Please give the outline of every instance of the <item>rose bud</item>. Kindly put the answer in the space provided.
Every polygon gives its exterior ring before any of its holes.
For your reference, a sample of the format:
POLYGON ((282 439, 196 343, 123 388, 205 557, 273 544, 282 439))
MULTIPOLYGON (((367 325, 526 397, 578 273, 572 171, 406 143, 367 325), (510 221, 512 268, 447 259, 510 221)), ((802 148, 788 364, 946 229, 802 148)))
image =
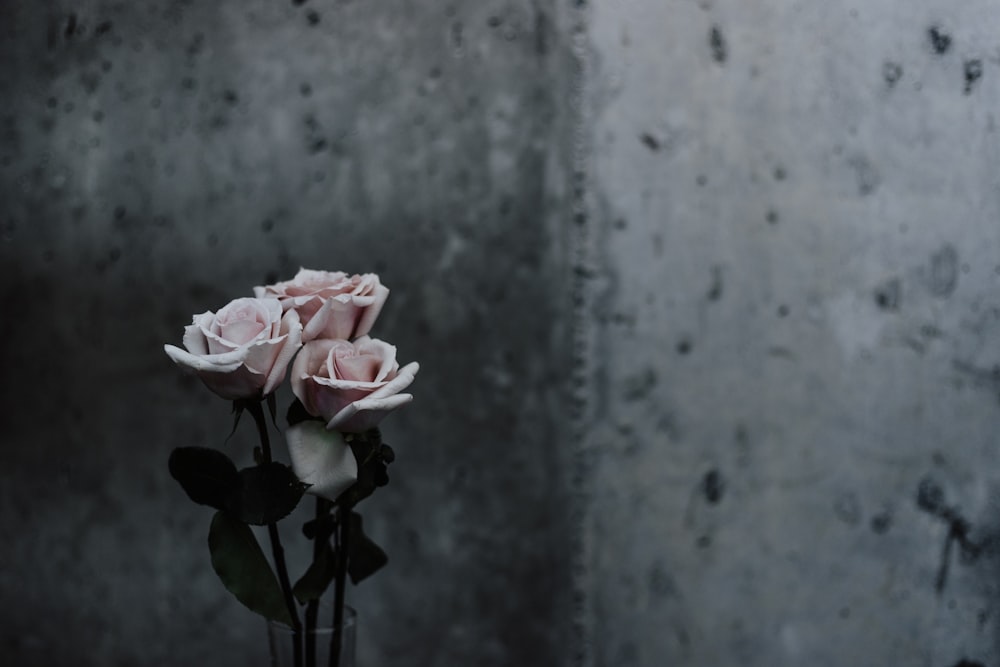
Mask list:
POLYGON ((375 426, 388 413, 412 400, 412 394, 399 393, 411 384, 419 367, 415 361, 400 369, 396 357, 396 348, 382 341, 365 336, 353 342, 323 339, 306 343, 293 365, 291 373, 292 390, 309 414, 325 419, 327 429, 345 432, 363 432, 375 426))
POLYGON ((307 342, 319 338, 350 340, 365 335, 370 331, 388 296, 390 290, 381 284, 376 274, 369 274, 349 276, 345 273, 310 270, 302 268, 292 280, 253 288, 257 297, 277 297, 285 310, 293 309, 298 311, 303 327, 303 341, 307 342))
POLYGON ((215 313, 208 311, 193 317, 193 323, 185 328, 183 343, 186 351, 171 345, 163 346, 166 352, 174 362, 183 367, 193 370, 210 389, 221 397, 233 400, 259 397, 272 393, 284 378, 289 364, 301 345, 302 328, 297 311, 289 311, 283 315, 281 305, 276 299, 240 298, 231 302, 215 313))
POLYGON ((286 438, 291 466, 297 478, 310 486, 305 492, 334 501, 358 480, 358 466, 356 458, 341 432, 326 430, 322 423, 312 420, 307 420, 287 428, 286 438))

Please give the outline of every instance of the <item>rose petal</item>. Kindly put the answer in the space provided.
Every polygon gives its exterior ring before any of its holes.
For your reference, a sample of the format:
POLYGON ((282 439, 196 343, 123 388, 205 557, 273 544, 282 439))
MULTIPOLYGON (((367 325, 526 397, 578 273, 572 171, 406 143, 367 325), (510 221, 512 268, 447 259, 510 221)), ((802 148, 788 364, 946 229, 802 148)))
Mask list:
POLYGON ((272 364, 263 389, 263 394, 267 395, 273 392, 284 379, 289 364, 296 353, 302 346, 301 338, 303 329, 297 311, 289 310, 281 319, 281 332, 285 340, 272 364))
POLYGON ((304 345, 292 364, 291 377, 291 384, 293 393, 303 405, 309 414, 317 415, 312 399, 311 386, 313 376, 319 372, 325 361, 332 346, 339 341, 317 340, 309 342, 304 345))
POLYGON ((398 369, 398 363, 396 360, 396 347, 381 340, 371 338, 366 335, 358 338, 354 342, 354 346, 359 354, 371 355, 379 357, 381 361, 380 367, 377 373, 373 374, 372 381, 377 382, 382 382, 391 376, 393 376, 398 369))
POLYGON ((337 379, 343 380, 367 382, 374 379, 382 365, 382 359, 371 354, 340 356, 334 358, 337 379))
POLYGON ((326 338, 347 340, 351 338, 357 323, 360 307, 352 301, 353 297, 341 294, 326 299, 305 326, 303 338, 307 341, 319 338, 326 338))
POLYGON ((280 317, 280 304, 266 300, 246 297, 235 299, 219 310, 215 317, 215 327, 211 330, 218 334, 225 341, 239 345, 246 345, 259 338, 262 333, 270 334, 270 324, 280 317), (276 307, 277 313, 273 312, 276 307))
POLYGON ((241 364, 234 372, 199 372, 198 375, 208 388, 225 399, 234 400, 245 398, 254 398, 260 395, 265 376, 241 364))
POLYGON ((196 324, 185 326, 185 332, 183 338, 183 345, 191 354, 202 355, 209 353, 207 341, 201 327, 196 324))
POLYGON ((377 425, 385 415, 403 405, 412 401, 413 396, 409 394, 398 394, 383 398, 373 398, 369 397, 356 401, 345 407, 332 418, 326 425, 327 429, 345 432, 363 432, 377 425))
POLYGON ((292 468, 299 480, 311 485, 306 492, 334 501, 357 481, 358 469, 356 458, 340 433, 326 430, 321 423, 314 421, 305 421, 290 427, 286 432, 286 439, 292 468))
POLYGON ((224 354, 239 349, 240 346, 225 339, 209 330, 203 330, 202 334, 207 342, 208 348, 208 354, 224 354))
POLYGON ((208 344, 205 337, 216 315, 211 311, 207 311, 203 313, 194 315, 192 319, 192 324, 185 327, 185 332, 183 340, 184 347, 194 354, 209 354, 208 344))
POLYGON ((211 390, 224 398, 232 400, 252 397, 258 394, 264 381, 264 376, 246 367, 243 361, 248 351, 244 348, 230 353, 218 355, 197 356, 171 345, 165 345, 164 350, 175 363, 196 373, 199 377, 211 390))
POLYGON ((320 376, 310 376, 317 384, 337 390, 364 390, 367 392, 373 391, 380 388, 387 383, 381 382, 369 382, 345 380, 320 376))
POLYGON ((299 285, 322 286, 341 283, 348 280, 347 274, 341 271, 333 272, 318 270, 312 270, 301 267, 290 283, 299 285))
POLYGON ((288 337, 282 336, 274 339, 263 340, 246 347, 248 352, 245 364, 252 369, 267 376, 276 362, 277 358, 288 337))
POLYGON ((354 335, 358 337, 363 336, 369 333, 382 309, 389 295, 389 289, 379 283, 375 288, 371 296, 372 300, 369 306, 365 308, 355 328, 354 335))
POLYGON ((419 371, 419 362, 412 362, 399 371, 396 377, 382 387, 372 392, 368 397, 376 399, 390 396, 399 392, 408 387, 413 381, 417 372, 419 371))
POLYGON ((217 372, 231 372, 243 364, 246 354, 246 350, 236 350, 230 353, 215 355, 196 355, 171 345, 164 345, 164 350, 173 361, 178 364, 196 371, 217 372))
POLYGON ((320 378, 311 377, 306 382, 306 386, 309 403, 305 405, 309 413, 327 420, 334 416, 349 404, 367 397, 372 390, 365 388, 352 387, 331 389, 319 383, 320 378))

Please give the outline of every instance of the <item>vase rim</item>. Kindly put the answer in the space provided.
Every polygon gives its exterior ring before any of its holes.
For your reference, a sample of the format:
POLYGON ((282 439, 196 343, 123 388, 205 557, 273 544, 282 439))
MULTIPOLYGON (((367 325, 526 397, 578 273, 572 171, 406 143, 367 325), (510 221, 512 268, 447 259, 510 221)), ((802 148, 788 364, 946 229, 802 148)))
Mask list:
MULTIPOLYGON (((343 628, 351 628, 357 625, 357 610, 348 605, 344 605, 343 628)), ((267 624, 269 628, 282 633, 292 634, 294 631, 292 627, 283 622, 272 619, 267 619, 267 624)), ((317 635, 327 635, 331 634, 333 630, 331 614, 324 614, 329 622, 314 629, 313 633, 317 635)), ((332 605, 325 605, 321 604, 319 609, 332 612, 332 605)))

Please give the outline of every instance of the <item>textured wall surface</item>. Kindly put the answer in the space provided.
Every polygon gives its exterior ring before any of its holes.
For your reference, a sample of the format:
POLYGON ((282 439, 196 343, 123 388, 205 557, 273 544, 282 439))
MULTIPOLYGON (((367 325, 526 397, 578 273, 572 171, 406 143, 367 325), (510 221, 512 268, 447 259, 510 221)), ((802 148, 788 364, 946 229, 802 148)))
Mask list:
MULTIPOLYGON (((549 1, 500 3, 285 1, 4 2, 0 6, 0 123, 0 266, 2 296, 0 498, 0 591, 5 665, 264 665, 264 623, 226 594, 211 569, 205 542, 211 511, 192 504, 166 472, 167 456, 178 444, 224 447, 244 463, 256 438, 248 420, 226 446, 230 407, 170 364, 161 346, 178 342, 193 313, 216 309, 265 281, 288 278, 300 267, 379 272, 393 292, 374 333, 398 345, 401 361, 420 360, 415 403, 386 420, 385 436, 397 452, 392 484, 363 505, 367 529, 390 553, 391 565, 351 593, 359 612, 362 665, 557 665, 571 633, 571 534, 566 450, 553 445, 566 413, 563 394, 570 361, 563 219, 566 185, 568 52, 549 1)), ((307 549, 292 524, 284 535, 290 554, 307 549)))
POLYGON ((996 466, 1000 425, 1000 236, 995 115, 1000 99, 996 4, 990 3, 639 1, 594 3, 590 9, 586 131, 591 140, 588 305, 591 398, 587 406, 585 463, 590 494, 585 557, 593 665, 1000 665, 1000 475, 996 466))
MULTIPOLYGON (((264 624, 225 593, 210 567, 204 542, 211 511, 192 505, 165 471, 169 451, 179 445, 223 446, 245 462, 254 438, 247 422, 227 445, 229 406, 171 365, 161 345, 178 342, 189 317, 305 267, 379 272, 393 291, 375 331, 422 365, 412 405, 386 420, 384 434, 397 452, 390 485, 363 505, 367 530, 389 551, 391 566, 355 589, 362 665, 919 665, 1000 665, 1000 474, 994 470, 1000 425, 1000 238, 995 109, 1000 101, 998 18, 989 0, 807 3, 723 0, 514 0, 492 3, 296 0, 34 3, 6 0, 0 6, 0 523, 0 599, 4 656, 16 665, 265 665, 264 624)), ((297 571, 305 545, 291 520, 283 535, 297 571)))

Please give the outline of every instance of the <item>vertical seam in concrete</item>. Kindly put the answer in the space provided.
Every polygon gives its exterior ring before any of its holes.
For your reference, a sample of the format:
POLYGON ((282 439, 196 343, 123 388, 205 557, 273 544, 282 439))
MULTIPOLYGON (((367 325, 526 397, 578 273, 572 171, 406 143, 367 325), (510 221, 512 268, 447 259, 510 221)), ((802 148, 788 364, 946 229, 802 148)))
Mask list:
POLYGON ((565 0, 569 6, 572 72, 571 79, 570 116, 572 144, 571 148, 570 245, 571 254, 572 348, 571 424, 573 517, 572 575, 574 615, 573 624, 573 646, 570 655, 571 664, 577 667, 590 667, 593 663, 593 618, 590 595, 591 534, 589 530, 590 495, 588 475, 587 450, 591 408, 589 398, 592 378, 591 327, 592 302, 589 281, 592 274, 593 240, 589 191, 591 143, 589 136, 590 117, 587 101, 589 14, 586 0, 565 0))

